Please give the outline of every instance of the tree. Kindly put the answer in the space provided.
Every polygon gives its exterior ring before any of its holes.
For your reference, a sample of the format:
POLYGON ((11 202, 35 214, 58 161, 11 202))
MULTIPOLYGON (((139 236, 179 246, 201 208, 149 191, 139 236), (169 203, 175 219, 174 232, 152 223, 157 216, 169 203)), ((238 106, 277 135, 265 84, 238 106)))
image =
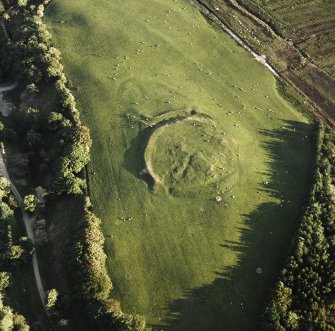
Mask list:
POLYGON ((3 300, 2 294, 0 292, 0 330, 3 331, 29 331, 29 327, 26 322, 25 318, 23 316, 13 312, 13 310, 9 307, 4 305, 3 300))
POLYGON ((1 176, 0 177, 0 199, 3 199, 3 197, 9 194, 10 190, 10 183, 5 177, 1 176))
POLYGON ((55 307, 58 297, 58 293, 56 289, 50 289, 52 290, 48 291, 47 298, 46 308, 49 310, 53 310, 55 307))
POLYGON ((26 91, 33 93, 37 93, 38 91, 38 90, 37 86, 33 83, 30 83, 32 84, 27 85, 26 89, 28 90, 26 91))
POLYGON ((316 165, 314 176, 314 182, 311 192, 311 197, 301 221, 294 249, 290 255, 281 276, 272 299, 266 310, 266 319, 271 329, 277 331, 308 330, 335 330, 334 310, 333 306, 335 289, 335 243, 334 239, 335 221, 335 202, 332 184, 335 176, 335 134, 330 130, 320 125, 316 145, 317 152, 316 165))
POLYGON ((24 119, 28 128, 34 128, 38 127, 39 122, 40 114, 39 110, 31 107, 30 107, 25 111, 24 115, 24 119))
POLYGON ((34 194, 29 194, 31 195, 26 195, 24 198, 24 209, 29 212, 33 213, 36 209, 38 203, 38 199, 37 198, 34 194))
POLYGON ((23 7, 27 5, 27 0, 18 0, 17 2, 19 7, 23 7))
POLYGON ((4 305, 3 302, 2 296, 0 293, 0 330, 3 331, 9 331, 13 329, 13 324, 14 326, 13 319, 13 313, 10 307, 4 305))
POLYGON ((48 124, 48 128, 53 131, 57 131, 57 136, 64 138, 69 137, 72 128, 72 124, 70 120, 66 119, 62 114, 54 112, 49 113, 48 124))
POLYGON ((14 318, 14 331, 28 331, 30 330, 29 326, 26 321, 24 317, 25 316, 19 315, 21 314, 14 313, 13 320, 14 318))
POLYGON ((23 256, 25 252, 23 248, 19 245, 11 245, 8 250, 7 255, 8 259, 12 261, 10 262, 16 262, 20 261, 23 256))
POLYGON ((2 201, 0 203, 0 220, 6 221, 13 217, 14 213, 13 211, 8 204, 2 201))
POLYGON ((0 292, 1 292, 9 286, 10 282, 9 274, 6 272, 0 272, 0 292))
POLYGON ((83 190, 86 186, 85 180, 76 176, 73 172, 73 168, 72 167, 73 163, 70 159, 65 157, 66 158, 59 158, 57 161, 53 170, 53 175, 50 187, 51 192, 59 194, 66 192, 69 194, 79 195, 82 194, 83 190))
POLYGON ((21 237, 19 240, 19 242, 21 246, 28 254, 32 254, 32 253, 34 250, 34 245, 32 241, 29 237, 21 237))

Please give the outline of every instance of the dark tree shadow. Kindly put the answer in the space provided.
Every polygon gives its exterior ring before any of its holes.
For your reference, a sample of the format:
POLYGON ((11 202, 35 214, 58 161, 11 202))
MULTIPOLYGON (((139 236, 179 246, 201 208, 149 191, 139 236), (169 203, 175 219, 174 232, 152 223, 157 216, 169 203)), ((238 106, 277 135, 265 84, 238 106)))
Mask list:
POLYGON ((145 150, 151 135, 154 129, 149 127, 139 131, 141 132, 131 141, 131 145, 126 151, 124 157, 124 161, 123 165, 125 169, 138 179, 144 180, 147 184, 149 189, 153 189, 155 183, 153 178, 150 175, 143 173, 145 166, 145 161, 144 156, 145 150))
MULTIPOLYGON (((126 115, 122 114, 120 117, 126 122, 128 120, 128 124, 125 124, 124 127, 132 127, 136 125, 141 127, 140 128, 138 135, 132 140, 129 148, 125 151, 124 158, 123 167, 135 177, 144 180, 147 184, 149 189, 154 189, 155 182, 151 175, 142 171, 146 168, 145 161, 145 151, 147 147, 149 141, 152 134, 157 128, 185 119, 191 115, 179 115, 169 118, 163 120, 150 127, 145 127, 137 122, 129 123, 129 121, 126 115)), ((193 115, 198 114, 195 112, 190 114, 193 115)))
POLYGON ((254 211, 247 215, 241 215, 247 227, 241 227, 237 229, 241 235, 241 242, 226 241, 221 244, 223 252, 227 249, 237 252, 238 262, 235 267, 224 269, 217 265, 217 271, 213 271, 216 277, 215 281, 208 285, 187 290, 180 299, 174 301, 162 309, 162 313, 168 312, 162 325, 151 325, 155 330, 188 331, 239 331, 262 330, 262 314, 270 294, 289 251, 302 211, 302 207, 309 194, 310 177, 312 165, 312 140, 311 135, 312 125, 291 121, 284 121, 280 130, 266 131, 260 132, 261 136, 272 137, 271 141, 263 141, 263 147, 266 151, 269 159, 269 183, 260 183, 256 191, 265 190, 283 199, 282 203, 260 203, 254 211), (306 151, 298 156, 293 152, 305 147, 306 151), (302 144, 302 139, 309 139, 306 145, 302 144), (296 158, 302 155, 306 155, 303 160, 296 158), (258 267, 262 269, 260 274, 255 271, 258 267))

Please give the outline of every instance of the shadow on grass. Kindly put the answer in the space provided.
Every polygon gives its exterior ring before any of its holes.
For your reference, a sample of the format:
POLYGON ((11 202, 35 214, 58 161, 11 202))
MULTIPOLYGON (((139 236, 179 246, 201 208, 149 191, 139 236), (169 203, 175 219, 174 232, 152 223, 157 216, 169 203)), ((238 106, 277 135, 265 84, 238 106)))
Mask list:
POLYGON ((216 279, 210 284, 185 291, 182 298, 175 300, 161 311, 167 314, 161 325, 152 325, 154 329, 162 330, 203 331, 242 331, 260 330, 262 326, 262 314, 274 284, 287 255, 302 211, 302 207, 309 193, 309 176, 311 172, 312 156, 312 143, 310 136, 312 125, 291 121, 284 121, 281 129, 270 131, 263 130, 260 135, 267 138, 262 147, 267 151, 270 172, 266 174, 270 182, 260 183, 260 188, 255 188, 255 191, 265 190, 278 197, 282 197, 283 201, 260 203, 254 211, 247 215, 241 215, 244 223, 237 230, 240 234, 241 242, 226 241, 222 243, 222 254, 228 249, 237 252, 238 260, 236 266, 224 269, 219 266, 215 273, 216 279), (262 268, 261 273, 256 272, 256 268, 262 268), (304 143, 302 139, 310 139, 304 143))
POLYGON ((149 189, 153 189, 155 183, 153 178, 148 174, 143 173, 143 169, 145 168, 145 161, 144 157, 147 144, 154 129, 149 127, 142 130, 140 130, 139 134, 135 137, 131 143, 130 147, 125 151, 124 161, 123 165, 125 169, 137 178, 145 181, 149 189))
MULTIPOLYGON (((124 157, 124 161, 123 165, 125 169, 137 178, 144 180, 147 184, 149 189, 154 189, 155 181, 152 176, 148 173, 144 173, 143 171, 146 167, 145 156, 145 152, 151 136, 155 130, 163 126, 181 121, 197 113, 193 113, 190 115, 184 115, 182 116, 178 115, 174 117, 165 119, 155 124, 150 127, 143 128, 142 130, 139 130, 139 134, 133 139, 130 146, 126 151, 124 157)), ((127 116, 121 114, 121 118, 127 121, 127 116)))

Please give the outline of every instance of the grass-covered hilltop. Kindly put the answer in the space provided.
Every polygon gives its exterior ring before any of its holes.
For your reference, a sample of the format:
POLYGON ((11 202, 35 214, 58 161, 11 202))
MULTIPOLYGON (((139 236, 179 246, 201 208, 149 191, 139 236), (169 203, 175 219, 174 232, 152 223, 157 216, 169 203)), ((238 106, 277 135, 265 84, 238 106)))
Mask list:
MULTIPOLYGON (((23 263, 4 263, 0 270, 0 330, 117 330, 130 331, 159 330, 182 331, 335 330, 334 307, 334 177, 334 134, 331 128, 331 103, 317 102, 293 80, 293 73, 314 62, 310 57, 301 68, 283 67, 283 60, 256 54, 258 49, 228 20, 229 30, 222 16, 227 4, 221 1, 153 0, 48 1, 31 0, 1 0, 0 5, 0 106, 1 116, 0 137, 3 142, 4 161, 0 158, 0 175, 7 177, 5 202, 16 212, 5 218, 2 227, 9 233, 0 237, 5 257, 12 245, 22 248, 23 263), (18 202, 10 195, 9 186, 18 202)), ((276 44, 282 39, 263 16, 245 12, 244 3, 230 0, 229 15, 247 15, 276 44)))

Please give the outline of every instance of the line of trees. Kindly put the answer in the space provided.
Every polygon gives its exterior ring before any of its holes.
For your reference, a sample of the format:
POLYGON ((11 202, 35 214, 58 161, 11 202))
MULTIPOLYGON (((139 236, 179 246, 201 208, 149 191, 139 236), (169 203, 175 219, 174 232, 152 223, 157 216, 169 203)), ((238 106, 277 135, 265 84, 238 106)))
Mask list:
MULTIPOLYGON (((53 111, 46 117, 41 115, 39 109, 29 108, 25 110, 25 124, 19 123, 23 118, 17 120, 20 133, 29 148, 35 152, 35 162, 40 164, 46 161, 45 155, 40 155, 40 150, 54 150, 53 157, 47 162, 52 168, 52 177, 49 187, 49 192, 59 194, 66 193, 80 195, 85 191, 86 185, 81 172, 90 159, 90 153, 91 141, 88 129, 82 125, 73 95, 67 86, 67 80, 63 72, 63 67, 60 62, 60 53, 51 43, 51 36, 37 11, 41 7, 29 4, 12 6, 7 12, 6 26, 11 40, 7 39, 5 33, 0 36, 0 66, 5 72, 18 79, 27 86, 27 92, 33 95, 47 86, 49 94, 53 96, 55 103, 52 107, 53 111), (45 139, 46 135, 53 138, 45 139)), ((11 1, 12 5, 16 1, 11 1)))
POLYGON ((105 239, 101 230, 101 221, 92 211, 92 207, 89 197, 83 197, 83 209, 80 223, 79 224, 73 249, 73 258, 71 262, 74 272, 75 287, 77 294, 85 304, 88 309, 88 313, 90 318, 100 330, 131 331, 141 331, 146 329, 145 322, 142 317, 124 314, 121 310, 118 302, 110 298, 110 292, 112 288, 112 283, 109 277, 106 267, 106 255, 103 248, 105 239))
POLYGON ((6 288, 11 284, 11 273, 14 269, 18 269, 20 265, 26 261, 33 248, 32 244, 29 239, 25 237, 21 237, 18 242, 15 242, 12 237, 12 226, 14 219, 14 210, 18 207, 14 197, 10 192, 10 184, 7 179, 1 176, 0 179, 0 330, 5 331, 17 330, 18 331, 28 331, 29 327, 24 317, 14 311, 10 306, 6 305, 4 301, 6 288))
POLYGON ((314 330, 331 331, 335 330, 335 198, 335 133, 330 129, 320 124, 317 145, 317 161, 315 175, 315 180, 312 190, 310 200, 303 217, 293 246, 294 248, 281 274, 280 279, 275 289, 273 297, 266 310, 266 327, 271 330, 283 331, 288 330, 314 330))
POLYGON ((47 90, 50 97, 54 101, 47 111, 33 108, 26 109, 13 116, 18 116, 15 126, 17 131, 11 135, 24 141, 30 157, 31 170, 38 169, 40 178, 44 168, 45 175, 49 175, 51 167, 52 176, 48 186, 49 194, 78 195, 82 210, 82 215, 72 252, 71 267, 75 292, 72 299, 84 303, 92 324, 91 330, 104 330, 141 331, 146 329, 144 320, 137 316, 122 313, 119 303, 109 298, 112 285, 105 265, 106 257, 104 250, 104 238, 101 228, 101 221, 93 214, 89 198, 86 195, 86 182, 84 178, 83 170, 90 160, 90 150, 92 143, 89 131, 80 121, 79 112, 76 107, 75 99, 70 90, 60 60, 60 52, 51 44, 51 36, 42 20, 45 1, 30 1, 8 0, 4 2, 6 10, 6 25, 10 40, 0 33, 0 66, 13 77, 18 77, 22 86, 26 86, 25 93, 33 97, 47 90))
POLYGON ((17 203, 10 191, 10 182, 4 177, 0 176, 0 269, 3 269, 4 271, 19 267, 23 263, 27 262, 29 260, 29 256, 33 250, 33 245, 31 241, 28 237, 20 237, 18 241, 13 240, 12 232, 12 228, 14 220, 14 211, 17 207, 17 203))

